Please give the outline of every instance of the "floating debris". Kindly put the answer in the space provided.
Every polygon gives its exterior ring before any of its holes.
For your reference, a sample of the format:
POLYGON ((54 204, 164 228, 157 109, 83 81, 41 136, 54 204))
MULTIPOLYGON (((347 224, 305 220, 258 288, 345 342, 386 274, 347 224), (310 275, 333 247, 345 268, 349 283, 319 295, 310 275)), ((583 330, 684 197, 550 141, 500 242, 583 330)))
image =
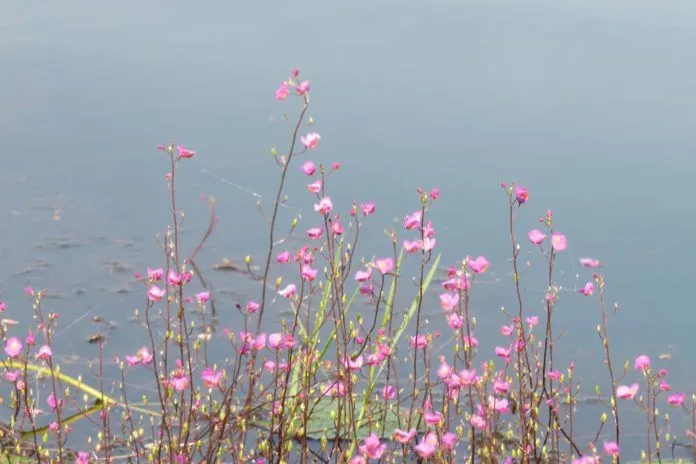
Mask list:
POLYGON ((117 260, 111 260, 105 262, 106 265, 110 273, 126 273, 130 272, 132 268, 128 265, 124 264, 117 260))
POLYGON ((136 246, 136 241, 127 239, 125 239, 117 238, 113 240, 113 244, 120 245, 125 248, 129 248, 134 246, 135 244, 136 246))
POLYGON ((59 250, 64 250, 76 248, 83 246, 83 244, 75 240, 68 237, 44 237, 42 242, 36 245, 37 249, 52 251, 59 250))
POLYGON ((23 276, 38 272, 42 272, 46 270, 53 264, 48 261, 41 259, 39 259, 34 262, 34 264, 27 267, 22 270, 15 273, 14 276, 23 276))
POLYGON ((44 298, 49 299, 63 299, 64 297, 63 295, 57 292, 48 292, 48 291, 44 293, 44 298))
POLYGON ((95 334, 88 337, 87 342, 91 344, 97 344, 106 341, 107 337, 103 334, 99 333, 95 334))
POLYGON ((231 272, 238 272, 247 273, 246 269, 238 265, 227 258, 223 258, 222 262, 214 265, 213 268, 218 271, 231 272))

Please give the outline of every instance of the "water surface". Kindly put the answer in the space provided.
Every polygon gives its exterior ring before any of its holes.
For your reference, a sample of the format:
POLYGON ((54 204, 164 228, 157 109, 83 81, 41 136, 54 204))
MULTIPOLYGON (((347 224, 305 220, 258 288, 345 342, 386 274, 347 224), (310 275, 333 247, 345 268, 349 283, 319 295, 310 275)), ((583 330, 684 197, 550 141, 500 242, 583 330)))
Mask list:
MULTIPOLYGON (((104 4, 79 0, 48 4, 6 2, 0 8, 0 137, 3 147, 0 174, 0 291, 12 317, 28 323, 30 306, 21 293, 26 285, 49 289, 54 298, 45 303, 62 317, 61 351, 88 353, 83 336, 96 330, 90 318, 98 314, 126 328, 133 309, 143 305, 143 293, 131 277, 161 259, 154 235, 162 233, 168 217, 164 176, 167 164, 154 147, 173 138, 199 151, 196 158, 184 164, 178 185, 181 205, 187 212, 185 242, 191 244, 204 229, 207 211, 201 193, 217 197, 221 224, 202 259, 207 269, 224 257, 262 256, 266 241, 253 197, 219 177, 269 198, 278 182, 269 147, 288 144, 283 112, 296 113, 296 101, 275 102, 273 92, 294 65, 312 82, 312 112, 322 137, 321 148, 311 156, 315 162, 342 162, 342 172, 332 183, 332 199, 346 213, 352 199, 377 201, 378 211, 363 244, 363 255, 385 254, 389 248, 381 231, 417 207, 415 187, 441 187, 442 195, 432 215, 447 266, 469 254, 485 254, 492 263, 490 279, 507 283, 480 293, 475 310, 490 349, 503 340, 495 335, 501 306, 513 306, 504 196, 498 183, 511 180, 530 188, 530 199, 518 221, 524 234, 548 208, 554 210, 557 229, 568 235, 570 247, 559 259, 559 279, 570 291, 563 293, 557 324, 569 330, 559 344, 567 360, 576 359, 589 388, 602 379, 601 344, 594 333, 599 310, 573 291, 591 275, 576 266, 579 256, 594 256, 605 262, 609 299, 621 305, 611 327, 615 357, 621 362, 640 353, 673 355, 664 362, 675 390, 691 390, 696 373, 690 358, 694 348, 692 298, 694 252, 688 241, 696 235, 696 218, 691 188, 696 169, 693 127, 696 122, 695 64, 696 8, 689 2, 590 2, 560 4, 541 0, 512 4, 500 1, 378 2, 366 7, 312 1, 299 4, 264 2, 124 2, 104 4)), ((255 295, 256 286, 233 274, 213 274, 223 312, 255 295)), ((303 211, 302 229, 316 225, 300 174, 290 179, 288 215, 303 211)), ((107 348, 112 355, 141 342, 136 330, 116 330, 107 348)), ((524 282, 530 312, 541 312, 542 280, 524 282)), ((443 325, 434 306, 431 324, 443 325)), ((534 259, 530 246, 523 256, 534 259)))

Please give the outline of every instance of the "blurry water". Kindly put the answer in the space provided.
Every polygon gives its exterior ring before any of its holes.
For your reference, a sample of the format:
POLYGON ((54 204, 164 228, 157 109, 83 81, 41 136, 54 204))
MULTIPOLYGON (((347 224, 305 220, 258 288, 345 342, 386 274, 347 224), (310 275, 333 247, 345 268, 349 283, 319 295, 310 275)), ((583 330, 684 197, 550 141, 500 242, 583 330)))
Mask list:
MULTIPOLYGON (((312 82, 312 112, 322 137, 321 148, 310 158, 319 163, 342 162, 342 171, 332 181, 332 198, 345 217, 352 199, 377 201, 378 211, 364 237, 364 257, 389 252, 382 229, 400 225, 403 215, 417 208, 416 187, 441 187, 442 195, 432 215, 446 266, 469 254, 485 254, 492 263, 489 280, 501 283, 482 288, 474 300, 484 352, 505 341, 497 333, 500 306, 513 307, 505 203, 499 182, 514 181, 530 188, 530 199, 518 221, 521 238, 550 207, 555 213, 557 229, 568 235, 570 247, 558 260, 559 280, 572 291, 563 292, 556 325, 569 331, 558 344, 565 360, 575 359, 589 394, 595 382, 605 382, 597 336, 598 309, 573 291, 592 275, 577 267, 577 258, 590 255, 604 261, 610 300, 622 308, 611 326, 614 354, 620 364, 638 354, 672 354, 672 361, 662 361, 676 390, 691 390, 694 378, 692 329, 696 318, 691 297, 696 226, 691 187, 696 169, 692 126, 696 123, 695 6, 688 2, 556 2, 539 0, 513 4, 498 1, 374 2, 368 8, 323 2, 121 2, 109 4, 75 0, 55 3, 4 2, 0 8, 0 235, 0 293, 9 306, 8 316, 28 322, 31 308, 21 291, 27 285, 48 289, 56 298, 45 303, 62 317, 61 351, 92 357, 84 336, 96 330, 90 318, 98 314, 126 328, 133 309, 144 304, 143 289, 133 283, 132 275, 162 260, 154 236, 163 232, 168 217, 164 177, 166 162, 154 147, 173 138, 199 152, 181 168, 179 180, 180 206, 187 211, 185 240, 190 246, 204 229, 207 211, 201 193, 217 197, 221 224, 201 260, 207 269, 226 256, 238 261, 247 254, 261 257, 266 242, 254 197, 220 180, 219 176, 269 198, 278 182, 269 147, 285 148, 288 138, 283 113, 296 114, 297 101, 275 102, 273 92, 294 65, 312 82)), ((257 286, 234 274, 213 274, 223 320, 232 320, 233 305, 257 294, 257 286)), ((282 221, 302 210, 301 231, 316 224, 299 170, 289 179, 289 208, 282 221)), ((111 357, 143 342, 136 330, 117 330, 106 347, 111 357)), ((542 314, 543 280, 525 280, 528 312, 542 314)), ((446 330, 434 297, 428 314, 434 326, 446 330)), ((538 267, 543 263, 525 243, 523 253, 538 267)))

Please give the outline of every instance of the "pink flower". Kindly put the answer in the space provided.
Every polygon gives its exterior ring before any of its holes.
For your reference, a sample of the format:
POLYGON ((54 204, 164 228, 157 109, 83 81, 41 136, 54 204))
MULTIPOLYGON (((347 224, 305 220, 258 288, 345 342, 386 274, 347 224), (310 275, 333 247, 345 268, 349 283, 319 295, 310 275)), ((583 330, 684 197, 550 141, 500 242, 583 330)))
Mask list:
POLYGON ((408 230, 412 230, 418 227, 420 227, 422 219, 422 211, 416 211, 411 215, 406 216, 404 223, 404 227, 408 230))
POLYGON ((290 254, 288 250, 278 254, 276 257, 277 262, 281 264, 285 264, 289 262, 290 258, 290 254))
POLYGON ((620 449, 617 443, 613 442, 604 442, 603 447, 604 453, 609 456, 616 457, 620 456, 619 455, 620 449))
POLYGON ((167 274, 167 280, 170 285, 180 285, 182 282, 182 276, 172 269, 170 269, 167 274))
POLYGON ((317 193, 321 192, 322 184, 320 180, 316 180, 316 181, 309 184, 307 186, 308 191, 312 193, 317 193))
POLYGON ((510 325, 505 325, 501 326, 500 331, 501 335, 506 336, 510 336, 513 332, 514 327, 511 323, 510 325))
POLYGON ((434 249, 436 245, 436 239, 431 237, 425 237, 422 242, 422 247, 425 252, 428 252, 434 249))
POLYGON ((291 349, 295 347, 296 343, 296 341, 292 336, 291 334, 287 334, 284 336, 283 343, 283 347, 287 349, 291 349))
POLYGON ((169 381, 175 390, 181 392, 188 388, 190 382, 188 377, 184 373, 183 369, 177 369, 170 379, 169 381))
POLYGON ((295 87, 296 92, 301 96, 306 94, 310 89, 310 85, 309 81, 303 81, 300 85, 295 87))
POLYGON ((575 459, 572 459, 571 464, 598 464, 601 462, 601 458, 598 456, 590 456, 586 455, 575 459))
POLYGON ((361 203, 360 208, 364 216, 365 215, 366 216, 374 214, 376 210, 376 206, 374 202, 363 202, 365 203, 361 203))
POLYGON ((456 445, 457 439, 458 438, 456 434, 451 432, 447 432, 442 436, 441 441, 442 447, 446 450, 450 450, 450 451, 454 449, 456 445))
POLYGON ((47 400, 47 404, 51 407, 52 411, 54 411, 59 408, 63 406, 63 400, 56 400, 56 398, 53 392, 52 392, 48 395, 47 400))
POLYGON ((149 289, 147 293, 149 300, 155 302, 160 301, 165 294, 165 290, 162 289, 156 285, 152 285, 149 289))
POLYGON ((339 221, 335 220, 332 224, 331 226, 332 230, 335 235, 341 235, 344 231, 343 227, 339 221))
POLYGON ((433 201, 438 199, 439 198, 440 190, 439 188, 433 188, 430 193, 430 196, 433 201))
POLYGON ((669 405, 676 406, 682 406, 686 398, 686 394, 682 393, 674 393, 676 394, 669 395, 667 400, 669 405))
POLYGON ((316 170, 316 168, 315 164, 311 161, 306 161, 302 166, 302 170, 306 175, 310 176, 314 174, 316 170))
POLYGON ((216 371, 208 367, 201 374, 201 379, 203 380, 207 387, 211 388, 219 386, 222 378, 222 370, 216 371))
POLYGON ((52 356, 52 352, 51 348, 47 345, 42 345, 39 350, 39 351, 36 355, 36 359, 49 360, 52 356))
POLYGON ((344 361, 344 366, 351 371, 356 371, 361 369, 362 368, 364 359, 362 355, 361 355, 354 359, 347 357, 344 361))
POLYGON ((296 67, 291 70, 291 75, 296 78, 299 76, 299 69, 296 67))
POLYGON ((23 346, 19 338, 15 337, 10 337, 6 343, 5 349, 5 353, 11 358, 17 357, 22 351, 23 346))
POLYGON ((616 392, 618 398, 623 399, 633 399, 637 393, 639 389, 639 385, 637 383, 633 383, 630 387, 625 385, 620 385, 622 386, 617 387, 616 392))
POLYGON ((499 346, 495 348, 495 354, 499 357, 503 358, 506 362, 507 364, 510 360, 511 348, 505 348, 499 346))
POLYGON ((260 350, 266 347, 266 343, 267 337, 265 333, 261 333, 255 336, 248 332, 240 332, 241 349, 243 353, 248 353, 252 349, 256 351, 260 350))
POLYGON ((553 370, 546 373, 546 377, 551 380, 558 381, 560 378, 560 371, 556 370, 553 370))
POLYGON ((0 313, 5 311, 6 310, 6 306, 5 302, 1 301, 0 302, 0 313))
POLYGON ((472 347, 478 347, 479 343, 477 338, 476 337, 472 335, 471 337, 467 336, 463 336, 463 341, 467 350, 471 348, 472 347))
POLYGON ((344 397, 346 392, 346 388, 344 383, 339 380, 334 381, 328 384, 325 384, 324 388, 324 392, 322 396, 328 395, 332 397, 344 397))
POLYGON ((515 189, 516 194, 516 198, 518 202, 520 205, 525 203, 528 199, 528 191, 527 189, 522 187, 516 186, 515 189))
POLYGON ((270 349, 276 349, 274 350, 280 349, 283 338, 283 337, 281 333, 273 333, 268 336, 268 345, 270 349))
POLYGON ((667 391, 671 391, 671 387, 667 381, 663 379, 661 379, 659 386, 660 391, 666 392, 667 391))
POLYGON ((481 273, 485 273, 489 265, 489 263, 484 256, 480 256, 474 260, 470 259, 471 258, 467 259, 467 263, 470 269, 476 274, 481 273))
POLYGON ((390 273, 393 269, 393 259, 389 257, 388 258, 380 259, 375 260, 375 265, 382 274, 386 274, 390 273))
POLYGON ((276 99, 281 101, 286 99, 289 93, 288 90, 287 85, 284 81, 276 91, 275 94, 276 99))
POLYGON ((442 287, 446 290, 451 291, 463 290, 464 291, 468 290, 469 284, 468 280, 466 276, 460 276, 462 277, 457 276, 446 281, 442 283, 442 287))
POLYGON ((409 340, 409 344, 414 347, 420 349, 422 349, 426 347, 428 343, 427 338, 425 335, 418 335, 417 337, 415 336, 410 336, 409 340))
POLYGON ((24 289, 24 293, 28 295, 33 296, 35 293, 35 291, 33 287, 29 286, 24 289))
POLYGON ((437 435, 431 432, 426 435, 414 448, 414 449, 419 456, 424 459, 428 459, 430 457, 435 453, 437 449, 439 444, 437 435))
POLYGON ((316 148, 321 138, 319 134, 317 133, 309 133, 305 136, 301 136, 300 140, 303 145, 308 149, 312 149, 316 148))
POLYGON ((143 347, 138 350, 137 355, 138 359, 140 359, 140 360, 143 365, 147 365, 153 361, 153 355, 149 353, 148 349, 145 347, 143 347))
POLYGON ((313 281, 318 273, 317 269, 313 269, 308 265, 303 265, 301 271, 301 276, 303 280, 309 281, 313 281))
POLYGON ((437 425, 441 422, 443 417, 441 413, 439 412, 426 411, 424 414, 424 419, 427 425, 437 425))
POLYGON ((531 316, 533 317, 528 317, 527 316, 526 321, 530 328, 530 330, 539 323, 539 318, 536 316, 531 316))
POLYGON ((409 253, 414 253, 418 251, 421 247, 421 242, 417 240, 412 241, 404 240, 403 242, 403 246, 406 252, 409 253))
POLYGON ((89 454, 86 452, 79 451, 76 459, 75 464, 89 464, 89 454))
POLYGON ((206 291, 202 292, 196 293, 196 300, 200 303, 204 303, 209 301, 210 299, 210 293, 209 291, 206 291))
POLYGON ((484 430, 486 427, 486 422, 484 418, 479 415, 472 415, 470 420, 470 424, 475 428, 480 430, 484 430))
POLYGON ((579 289, 579 293, 580 293, 586 296, 590 296, 594 294, 595 290, 595 285, 591 282, 587 282, 583 287, 579 289))
POLYGON ((178 158, 184 158, 189 159, 195 156, 196 152, 187 148, 186 147, 182 145, 178 145, 177 148, 178 154, 178 158))
POLYGON ((398 428, 393 431, 392 436, 394 440, 402 444, 408 443, 416 436, 417 432, 415 428, 413 428, 408 432, 398 428))
POLYGON ((558 233, 553 233, 552 235, 551 242, 552 246, 555 251, 564 251, 567 247, 567 239, 565 235, 558 233))
POLYGON ((448 312, 451 311, 458 306, 459 300, 459 293, 445 293, 440 295, 440 301, 442 309, 448 312))
POLYGON ((462 317, 457 314, 456 312, 451 312, 447 317, 447 322, 449 327, 453 330, 457 330, 461 329, 463 325, 463 321, 462 317))
POLYGON ((365 283, 361 285, 360 284, 359 290, 360 294, 366 297, 370 298, 373 296, 374 290, 374 286, 370 283, 365 283))
POLYGON ((509 411, 509 401, 505 398, 497 398, 493 396, 489 396, 488 401, 488 406, 493 409, 500 413, 505 413, 509 411))
POLYGON ((648 356, 644 355, 639 355, 635 360, 634 366, 636 370, 643 371, 647 370, 650 366, 650 360, 648 356))
POLYGON ((390 385, 387 385, 383 387, 382 392, 382 397, 386 400, 391 400, 395 398, 396 396, 396 390, 394 386, 390 385))
POLYGON ((296 295, 296 286, 293 284, 289 284, 283 289, 278 291, 279 294, 284 297, 289 299, 296 295))
POLYGON ((318 239, 322 236, 323 232, 322 228, 317 227, 313 227, 315 228, 310 228, 307 232, 308 237, 313 240, 317 240, 318 239))
POLYGON ((360 270, 356 272, 355 276, 355 280, 362 283, 367 281, 370 280, 372 274, 372 270, 373 269, 369 268, 366 270, 360 270))
POLYGON ((363 444, 359 447, 360 453, 370 459, 380 459, 384 453, 386 449, 386 444, 381 444, 378 436, 373 432, 368 437, 364 439, 363 444))
POLYGON ((256 313, 260 308, 260 304, 253 301, 248 301, 246 305, 246 311, 251 314, 256 313))
POLYGON ((126 363, 130 366, 128 367, 133 367, 141 363, 138 357, 137 356, 127 355, 126 354, 125 359, 126 363))
POLYGON ((494 383, 494 391, 498 394, 506 394, 509 390, 510 386, 510 382, 505 382, 501 380, 496 380, 494 383))
POLYGON ((601 264, 599 260, 591 258, 581 258, 579 261, 582 267, 591 268, 596 268, 600 267, 601 264))
POLYGON ((330 213, 333 208, 333 204, 330 198, 328 197, 323 197, 319 202, 314 205, 314 211, 324 215, 330 213))
POLYGON ((546 235, 539 230, 535 229, 528 232, 528 238, 530 242, 536 245, 540 245, 545 239, 546 235))
POLYGON ((269 360, 264 363, 264 368, 267 372, 271 373, 274 372, 274 371, 276 367, 276 363, 273 361, 269 360))

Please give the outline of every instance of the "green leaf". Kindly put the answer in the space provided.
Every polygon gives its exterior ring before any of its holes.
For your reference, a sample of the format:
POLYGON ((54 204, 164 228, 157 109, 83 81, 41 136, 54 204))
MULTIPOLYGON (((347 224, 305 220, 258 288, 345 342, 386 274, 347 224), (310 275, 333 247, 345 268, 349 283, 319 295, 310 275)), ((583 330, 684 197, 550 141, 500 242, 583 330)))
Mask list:
MULTIPOLYGON (((319 440, 324 437, 330 440, 335 439, 337 432, 335 424, 335 420, 338 410, 338 400, 326 397, 324 397, 315 404, 312 414, 308 419, 307 430, 307 438, 319 440)), ((382 403, 371 405, 369 413, 365 415, 365 418, 358 423, 357 436, 359 440, 366 438, 372 431, 381 436, 382 432, 378 427, 381 426, 384 404, 382 403)), ((399 421, 397 415, 397 409, 395 405, 391 405, 386 411, 385 434, 385 438, 389 438, 393 430, 397 428, 399 421)), ((401 409, 401 416, 402 420, 408 415, 408 410, 401 409)), ((343 433, 351 433, 345 423, 342 427, 343 433)))
MULTIPOLYGON (((439 266, 441 255, 438 255, 429 270, 423 282, 422 292, 415 296, 410 307, 404 317, 401 324, 392 341, 391 348, 393 350, 403 334, 410 321, 415 314, 419 305, 419 298, 422 293, 424 297, 439 266)), ((384 367, 384 362, 375 375, 375 366, 371 366, 369 371, 368 384, 363 395, 363 399, 358 419, 358 421, 362 421, 365 416, 374 387, 384 367)), ((393 282, 390 291, 389 303, 393 304, 393 291, 396 282, 393 282)), ((352 452, 356 444, 352 443, 348 454, 352 452)), ((398 262, 400 265, 403 255, 403 250, 398 262)), ((398 265, 397 270, 401 267, 398 265)))
MULTIPOLYGON (((29 363, 25 363, 15 360, 10 359, 3 362, 4 366, 9 368, 22 370, 26 369, 48 377, 52 375, 58 380, 64 383, 71 385, 92 397, 96 400, 119 407, 126 407, 109 396, 103 394, 98 390, 85 384, 81 381, 56 370, 52 371, 44 366, 40 366, 29 363)), ((128 406, 132 410, 150 416, 161 416, 163 413, 130 405, 128 406)))

